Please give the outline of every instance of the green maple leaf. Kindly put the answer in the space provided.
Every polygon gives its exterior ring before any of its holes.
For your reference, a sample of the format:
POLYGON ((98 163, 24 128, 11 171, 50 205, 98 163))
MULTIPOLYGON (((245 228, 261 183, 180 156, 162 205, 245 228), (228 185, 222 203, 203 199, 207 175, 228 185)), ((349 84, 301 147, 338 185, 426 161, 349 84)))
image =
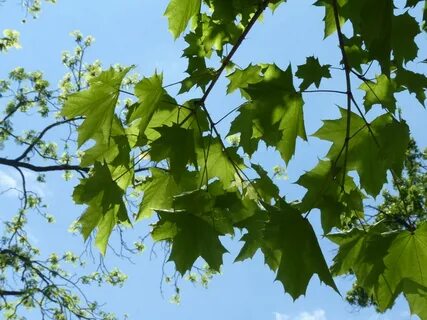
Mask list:
POLYGON ((420 2, 424 0, 407 0, 405 6, 406 7, 413 7, 415 6, 420 2))
POLYGON ((210 55, 214 50, 221 53, 225 44, 233 44, 237 40, 241 33, 241 29, 233 23, 230 23, 225 26, 219 21, 217 21, 211 17, 206 14, 201 14, 199 17, 198 26, 196 27, 201 29, 201 37, 199 37, 200 44, 203 46, 205 52, 210 55))
MULTIPOLYGON (((393 305, 394 300, 401 292, 420 296, 427 300, 427 273, 424 267, 427 262, 427 224, 424 224, 416 229, 415 232, 405 231, 400 232, 393 241, 388 249, 388 253, 384 259, 385 271, 381 276, 377 285, 374 289, 374 293, 380 310, 385 310, 393 305), (419 293, 413 292, 414 285, 422 288, 419 293)), ((427 306, 424 306, 424 312, 427 312, 427 306)))
POLYGON ((215 203, 215 195, 212 194, 210 188, 207 190, 199 189, 186 192, 182 193, 178 195, 173 198, 173 208, 176 210, 180 210, 202 215, 203 213, 210 212, 214 209, 215 203))
POLYGON ((304 103, 300 94, 289 96, 289 100, 285 104, 286 108, 281 116, 281 120, 279 125, 279 129, 282 133, 282 137, 280 141, 276 145, 286 163, 288 163, 295 153, 297 137, 307 140, 304 122, 303 107, 304 103))
POLYGON ((172 247, 169 260, 175 262, 176 270, 183 275, 190 270, 197 259, 201 257, 207 262, 210 268, 219 271, 222 264, 222 257, 227 251, 221 243, 219 239, 220 233, 210 224, 199 217, 187 212, 179 212, 157 211, 160 217, 160 219, 154 227, 152 235, 155 241, 167 240, 171 241, 172 247))
POLYGON ((237 216, 235 212, 239 205, 239 198, 233 196, 235 192, 226 192, 223 187, 221 181, 215 181, 206 188, 208 189, 199 189, 183 193, 174 197, 173 205, 175 210, 187 212, 203 220, 209 224, 218 232, 223 235, 226 234, 234 235, 233 218, 237 216))
POLYGON ((379 223, 366 231, 358 229, 354 229, 350 232, 333 235, 328 238, 339 245, 339 250, 334 259, 332 270, 334 274, 339 275, 352 272, 356 275, 358 283, 370 294, 372 294, 380 311, 384 311, 392 307, 395 300, 402 292, 407 299, 412 312, 422 317, 426 315, 427 309, 425 302, 427 295, 427 276, 423 267, 427 262, 427 254, 425 249, 427 244, 427 224, 422 224, 414 231, 398 231, 391 233, 379 223))
MULTIPOLYGON (((185 119, 187 119, 186 123, 190 124, 186 126, 188 130, 193 130, 196 139, 203 132, 209 129, 208 121, 205 112, 192 100, 187 101, 181 106, 177 105, 176 101, 169 96, 166 96, 171 100, 166 100, 154 111, 142 137, 142 140, 154 141, 162 136, 157 129, 158 128, 164 126, 172 127, 178 124, 185 119)), ((137 134, 141 137, 140 133, 137 134)), ((137 132, 139 132, 138 128, 137 132)))
MULTIPOLYGON (((251 84, 245 90, 251 98, 255 109, 257 119, 253 121, 258 124, 258 129, 262 127, 262 135, 266 136, 270 135, 269 130, 277 124, 277 134, 280 138, 276 141, 272 137, 271 142, 280 152, 286 163, 289 162, 295 151, 296 139, 298 136, 306 140, 303 115, 303 101, 301 96, 295 90, 292 81, 292 71, 290 66, 286 71, 283 71, 275 65, 271 65, 266 71, 264 77, 264 81, 256 84, 251 84)), ((275 134, 273 129, 272 135, 275 134)))
POLYGON ((238 255, 235 259, 235 262, 239 261, 243 261, 247 259, 252 258, 258 250, 262 248, 264 242, 265 227, 268 220, 268 217, 266 213, 260 210, 259 209, 256 213, 240 222, 236 225, 239 228, 248 230, 246 231, 248 232, 241 237, 240 241, 244 242, 244 244, 238 255))
POLYGON ((269 210, 270 219, 265 228, 263 252, 268 254, 268 248, 274 254, 274 258, 277 268, 277 275, 276 279, 282 283, 286 292, 290 294, 294 299, 305 293, 310 280, 314 274, 317 274, 320 280, 337 291, 338 290, 332 278, 313 229, 308 220, 303 218, 299 212, 288 205, 284 205, 279 211, 273 210, 269 210))
POLYGON ((361 0, 357 1, 346 1, 345 5, 343 5, 341 12, 344 17, 352 22, 355 34, 359 34, 365 44, 369 57, 376 60, 381 64, 382 74, 389 75, 390 71, 390 63, 392 44, 392 34, 393 4, 388 0, 378 0, 373 2, 368 0, 361 0))
MULTIPOLYGON (((227 76, 230 81, 227 88, 227 94, 231 93, 238 89, 242 89, 246 88, 250 84, 254 84, 260 82, 262 79, 261 73, 263 68, 258 65, 250 65, 245 69, 237 69, 232 73, 227 76)), ((240 91, 243 93, 244 95, 244 91, 240 91)))
MULTIPOLYGON (((409 142, 409 129, 405 122, 396 120, 386 114, 376 118, 368 127, 362 118, 353 112, 350 112, 350 129, 347 158, 346 171, 356 170, 360 178, 361 186, 371 195, 376 196, 380 191, 382 186, 386 181, 386 174, 387 170, 393 170, 398 176, 401 172, 407 146, 409 142)), ((342 118, 335 120, 325 120, 323 126, 313 135, 324 140, 332 141, 333 144, 327 155, 330 160, 335 161, 337 168, 344 168, 345 152, 346 148, 343 148, 347 129, 347 120, 348 114, 346 110, 340 109, 342 118)))
POLYGON ((216 74, 214 69, 210 68, 199 68, 192 72, 191 71, 190 76, 189 76, 183 80, 182 79, 181 85, 182 84, 180 89, 179 94, 186 92, 188 92, 195 86, 200 87, 204 93, 205 88, 210 81, 214 78, 216 74))
POLYGON ((410 308, 411 314, 415 314, 419 316, 421 320, 422 319, 426 319, 427 317, 427 309, 425 301, 426 301, 427 297, 427 291, 425 288, 421 288, 418 286, 413 286, 416 287, 412 291, 415 293, 406 292, 404 295, 408 303, 410 308))
POLYGON ((360 73, 362 74, 363 72, 361 65, 366 64, 369 62, 368 55, 366 51, 363 47, 363 42, 360 36, 356 35, 349 39, 344 36, 344 41, 345 45, 344 48, 347 58, 349 65, 360 73))
POLYGON ((233 22, 236 17, 238 13, 238 10, 236 10, 235 3, 232 2, 234 1, 222 0, 210 0, 209 3, 210 8, 213 9, 213 15, 212 13, 213 18, 217 20, 221 20, 223 22, 233 22))
POLYGON ((418 51, 418 47, 415 41, 415 37, 420 33, 420 26, 416 19, 407 13, 393 17, 392 25, 392 29, 391 44, 393 51, 393 55, 395 59, 398 63, 405 63, 414 60, 417 56, 418 51))
POLYGON ((229 187, 231 183, 235 180, 236 171, 240 168, 242 168, 243 161, 238 155, 235 148, 231 147, 223 149, 223 146, 218 138, 214 138, 209 136, 203 138, 197 149, 197 161, 200 167, 199 171, 201 175, 202 182, 206 182, 215 177, 219 178, 225 188, 229 187))
POLYGON ((118 223, 123 223, 128 224, 130 223, 127 213, 126 207, 123 201, 124 192, 113 179, 107 165, 96 162, 93 171, 93 175, 86 179, 82 179, 79 185, 74 189, 73 196, 74 201, 78 204, 85 204, 89 206, 80 218, 79 222, 82 228, 81 231, 85 241, 95 228, 98 228, 95 240, 96 245, 103 255, 105 254, 109 237, 114 227, 118 223))
POLYGON ((173 35, 175 39, 179 37, 182 32, 184 32, 191 18, 196 15, 200 12, 201 4, 201 0, 171 0, 165 12, 165 15, 168 19, 169 25, 169 29, 173 35))
POLYGON ((261 166, 256 164, 252 164, 252 168, 256 171, 259 177, 252 181, 252 185, 265 202, 270 203, 273 199, 277 201, 280 197, 279 193, 280 193, 279 189, 275 183, 271 179, 268 174, 261 166))
POLYGON ((170 126, 165 126, 154 129, 159 132, 160 137, 152 142, 151 145, 150 156, 152 161, 160 161, 164 159, 170 159, 170 169, 172 174, 179 178, 182 172, 184 172, 187 164, 194 164, 197 168, 197 163, 194 139, 194 134, 192 129, 185 129, 176 124, 170 126))
MULTIPOLYGON (((104 141, 102 133, 96 133, 93 137, 96 143, 94 146, 84 151, 81 161, 81 166, 86 167, 93 164, 97 161, 103 163, 103 162, 110 163, 115 163, 118 158, 123 158, 124 162, 129 162, 129 158, 130 148, 126 135, 125 131, 119 119, 115 115, 114 117, 111 128, 109 141, 104 141)), ((122 160, 117 161, 122 163, 122 160)))
POLYGON ((396 76, 395 80, 397 85, 405 87, 410 93, 415 93, 417 100, 425 107, 425 102, 426 96, 425 91, 427 87, 427 77, 423 74, 413 72, 402 68, 398 68, 396 72, 396 76))
POLYGON ((347 232, 339 233, 326 236, 340 247, 333 260, 333 264, 331 270, 334 275, 343 275, 351 271, 355 273, 362 286, 372 288, 377 281, 379 276, 384 272, 385 266, 382 260, 387 253, 389 247, 396 235, 391 233, 386 233, 383 224, 379 223, 374 225, 367 231, 355 228, 347 232))
POLYGON ((94 138, 95 134, 100 134, 103 141, 109 141, 115 110, 120 92, 120 87, 124 77, 128 73, 131 68, 127 68, 122 71, 115 71, 112 67, 107 71, 103 71, 99 76, 92 78, 89 82, 89 89, 69 95, 61 111, 62 115, 68 118, 73 118, 79 116, 85 117, 84 121, 78 128, 78 145, 80 146, 88 140, 94 138))
POLYGON ((290 66, 286 71, 283 71, 275 65, 271 65, 266 68, 262 81, 254 84, 248 84, 246 88, 242 89, 250 97, 251 101, 240 109, 240 115, 236 117, 232 124, 232 131, 245 133, 240 137, 241 145, 247 145, 251 153, 255 144, 253 140, 258 141, 261 139, 269 146, 274 146, 281 154, 285 162, 289 162, 295 151, 296 141, 297 137, 306 138, 303 115, 303 101, 301 95, 295 91, 292 80, 292 71, 290 66), (241 117, 245 120, 251 119, 250 123, 243 121, 241 117), (247 128, 252 124, 252 129, 247 128))
POLYGON ((359 1, 347 1, 341 11, 343 16, 347 19, 351 20, 355 33, 360 35, 366 47, 369 57, 378 61, 381 65, 382 73, 388 76, 390 75, 390 60, 392 51, 395 62, 399 64, 405 63, 416 58, 418 50, 415 40, 420 31, 419 25, 414 17, 410 16, 408 12, 395 16, 394 11, 393 3, 387 0, 379 0, 374 2, 367 0, 361 0, 359 1))
POLYGON ((216 180, 209 184, 206 188, 194 190, 182 193, 174 197, 173 202, 173 208, 176 210, 185 211, 194 214, 213 226, 219 232, 223 234, 234 234, 233 224, 236 224, 255 214, 259 209, 255 201, 242 197, 238 188, 236 187, 229 188, 225 190, 221 181, 216 180))
POLYGON ((186 191, 195 190, 198 186, 197 172, 192 172, 184 171, 178 182, 172 174, 164 170, 153 168, 150 169, 152 176, 145 181, 142 185, 141 188, 144 193, 138 214, 137 219, 149 218, 154 210, 159 209, 169 209, 173 207, 173 197, 186 191))
POLYGON ((133 176, 133 169, 131 165, 130 153, 131 151, 127 135, 117 116, 114 116, 110 134, 110 138, 109 141, 105 141, 101 133, 96 133, 93 137, 96 143, 94 146, 84 151, 80 165, 84 167, 88 167, 96 162, 104 163, 108 164, 112 178, 124 191, 129 185, 133 176))
POLYGON ((240 134, 239 145, 244 149, 242 150, 250 156, 257 150, 260 138, 256 136, 258 136, 256 126, 254 129, 254 123, 257 119, 255 109, 253 105, 249 104, 243 104, 239 109, 239 115, 232 121, 230 129, 228 136, 236 134, 240 134))
POLYGON ((390 79, 384 74, 376 77, 376 82, 371 81, 367 82, 361 84, 360 89, 366 92, 364 99, 364 104, 366 111, 369 111, 373 105, 380 104, 386 109, 393 113, 396 108, 396 100, 394 94, 397 90, 397 86, 394 80, 390 79))
MULTIPOLYGON (((324 34, 324 38, 325 38, 332 34, 337 30, 336 25, 333 6, 332 4, 332 0, 319 0, 314 3, 315 6, 321 6, 325 7, 325 15, 323 19, 324 23, 325 23, 324 34)), ((343 6, 348 0, 339 0, 337 1, 339 8, 343 6)), ((341 16, 339 16, 340 25, 342 26, 345 22, 345 18, 341 16)))
POLYGON ((319 208, 321 212, 321 219, 322 227, 325 233, 329 233, 333 227, 342 227, 341 219, 344 217, 363 217, 363 196, 355 184, 352 178, 348 176, 345 177, 344 188, 341 187, 342 181, 342 173, 338 174, 339 169, 334 168, 332 161, 319 161, 318 165, 313 169, 303 175, 298 179, 297 183, 307 189, 307 192, 300 203, 299 208, 302 212, 307 212, 313 208, 319 208))
POLYGON ((313 56, 311 56, 306 58, 306 63, 302 65, 298 66, 298 71, 294 74, 299 78, 304 80, 300 85, 300 90, 303 91, 307 89, 311 84, 315 84, 316 88, 319 88, 322 78, 332 78, 329 69, 330 65, 320 65, 319 60, 313 56))
POLYGON ((169 104, 173 103, 173 99, 171 99, 162 86, 162 82, 163 78, 162 75, 155 74, 151 77, 142 79, 135 87, 135 94, 138 98, 139 102, 133 110, 128 119, 128 124, 137 119, 138 119, 140 132, 144 133, 152 118, 156 111, 160 108, 165 104, 169 104))

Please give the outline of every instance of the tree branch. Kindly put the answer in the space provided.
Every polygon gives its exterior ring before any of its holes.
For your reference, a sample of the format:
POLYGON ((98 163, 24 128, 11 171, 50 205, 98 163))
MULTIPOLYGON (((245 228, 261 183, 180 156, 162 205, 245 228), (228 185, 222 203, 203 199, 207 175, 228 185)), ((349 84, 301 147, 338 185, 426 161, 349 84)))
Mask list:
POLYGON ((0 290, 0 296, 20 296, 28 294, 28 292, 24 290, 22 291, 14 291, 4 290, 0 290))
POLYGON ((65 171, 67 170, 85 172, 89 172, 89 168, 83 167, 76 165, 69 165, 65 164, 61 165, 41 166, 39 166, 28 163, 15 160, 3 158, 0 158, 0 165, 4 165, 9 166, 16 168, 22 168, 30 170, 36 172, 40 172, 61 171, 65 171))
POLYGON ((48 126, 44 128, 28 147, 24 151, 21 155, 16 158, 15 157, 15 161, 20 161, 26 157, 28 153, 32 150, 47 132, 51 129, 60 125, 71 122, 77 120, 83 119, 82 117, 78 117, 78 118, 67 119, 65 120, 59 121, 48 126))
POLYGON ((234 46, 232 48, 227 56, 223 60, 220 68, 216 71, 216 75, 212 81, 209 85, 204 94, 200 100, 201 105, 203 105, 207 98, 219 79, 222 73, 225 69, 240 46, 249 32, 268 5, 271 0, 262 0, 262 1, 258 9, 253 16, 246 27, 234 46))

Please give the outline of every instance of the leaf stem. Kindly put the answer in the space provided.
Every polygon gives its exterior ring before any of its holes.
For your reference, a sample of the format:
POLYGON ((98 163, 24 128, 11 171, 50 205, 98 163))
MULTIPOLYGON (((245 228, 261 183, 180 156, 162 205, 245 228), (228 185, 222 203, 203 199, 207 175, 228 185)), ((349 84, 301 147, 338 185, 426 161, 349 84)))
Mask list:
POLYGON ((205 105, 204 104, 210 93, 215 86, 221 75, 244 40, 249 32, 268 5, 271 0, 262 0, 262 1, 258 9, 253 16, 239 38, 226 57, 222 61, 220 68, 216 71, 216 75, 211 82, 202 97, 200 101, 201 105, 205 105))
POLYGON ((344 150, 345 148, 344 156, 344 160, 342 182, 341 187, 343 191, 344 189, 345 179, 348 159, 348 155, 350 136, 351 122, 351 118, 352 92, 351 79, 350 75, 351 71, 351 68, 349 64, 347 55, 345 51, 344 36, 341 29, 340 21, 339 16, 339 12, 337 0, 333 0, 333 6, 334 16, 337 32, 338 37, 339 45, 341 51, 345 74, 346 84, 347 106, 347 115, 346 134, 344 144, 344 150))

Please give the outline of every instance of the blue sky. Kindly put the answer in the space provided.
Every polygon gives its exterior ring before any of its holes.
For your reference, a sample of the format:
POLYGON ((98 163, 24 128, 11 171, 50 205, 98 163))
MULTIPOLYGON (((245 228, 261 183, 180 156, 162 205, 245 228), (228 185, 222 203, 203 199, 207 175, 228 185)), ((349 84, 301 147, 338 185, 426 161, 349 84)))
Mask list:
MULTIPOLYGON (((399 300, 392 312, 379 316, 372 309, 356 311, 328 287, 320 286, 317 278, 313 278, 305 296, 293 302, 290 296, 285 295, 280 284, 274 281, 274 275, 264 264, 259 255, 249 262, 231 264, 233 254, 226 256, 222 274, 214 278, 206 289, 183 282, 181 287, 182 301, 179 306, 169 303, 172 290, 165 284, 163 298, 160 289, 162 254, 152 260, 148 250, 132 264, 117 259, 112 254, 107 255, 106 262, 109 266, 119 265, 129 276, 129 282, 121 289, 108 287, 87 289, 101 302, 106 302, 106 308, 119 314, 128 313, 130 319, 160 320, 165 319, 190 320, 194 319, 295 320, 331 320, 346 319, 391 320, 410 319, 407 306, 399 300)), ((61 78, 65 70, 60 61, 61 51, 74 48, 69 32, 78 29, 85 35, 92 34, 97 40, 86 56, 88 63, 99 58, 105 67, 115 63, 127 65, 136 64, 139 74, 149 76, 156 70, 164 72, 165 84, 183 79, 187 61, 180 58, 184 43, 180 40, 174 41, 167 29, 167 21, 162 15, 167 4, 166 0, 123 0, 59 1, 56 6, 45 5, 39 19, 20 23, 25 14, 17 0, 8 0, 0 9, 0 29, 11 28, 21 31, 22 49, 13 51, 0 57, 0 77, 4 77, 7 71, 17 66, 44 71, 54 85, 61 78)), ((284 5, 272 15, 266 14, 263 21, 254 28, 236 55, 234 62, 243 67, 250 63, 274 62, 284 69, 291 62, 294 69, 305 61, 305 56, 316 55, 322 63, 335 65, 340 58, 335 35, 323 40, 323 9, 311 6, 312 1, 293 0, 284 5)), ((83 246, 81 238, 65 234, 70 222, 77 218, 84 208, 74 206, 70 197, 73 185, 62 181, 60 177, 49 175, 47 185, 41 187, 52 213, 56 215, 58 223, 50 227, 36 221, 31 224, 30 235, 44 251, 82 250, 83 246)), ((302 172, 313 167, 318 159, 326 153, 328 144, 312 138, 307 142, 298 142, 297 155, 287 168, 288 180, 280 180, 281 192, 290 200, 299 198, 304 193, 303 189, 293 184, 302 172)), ((304 96, 307 131, 311 135, 321 124, 321 120, 339 115, 336 105, 344 104, 343 97, 322 94, 304 96)), ((399 102, 420 146, 427 147, 427 137, 424 126, 427 113, 412 97, 402 96, 399 102)), ((217 119, 240 102, 239 95, 223 96, 226 81, 221 80, 207 102, 207 106, 217 119)), ((256 157, 269 171, 275 165, 284 163, 267 150, 256 157)), ((13 172, 0 167, 0 185, 13 184, 16 179, 13 172)), ((325 83, 325 87, 339 89, 344 87, 343 78, 339 71, 333 71, 334 79, 325 83)), ((12 211, 15 204, 13 194, 2 198, 2 211, 12 211)), ((136 225, 129 235, 129 239, 147 233, 147 224, 136 225)), ((343 295, 351 285, 351 279, 338 279, 337 283, 343 295)), ((332 258, 334 248, 325 240, 320 241, 328 259, 332 258)), ((226 241, 231 253, 236 253, 239 248, 237 236, 234 241, 226 241)), ((313 213, 311 218, 320 236, 317 213, 313 213)), ((228 129, 225 122, 221 130, 228 129)), ((421 47, 423 54, 427 48, 421 47)))

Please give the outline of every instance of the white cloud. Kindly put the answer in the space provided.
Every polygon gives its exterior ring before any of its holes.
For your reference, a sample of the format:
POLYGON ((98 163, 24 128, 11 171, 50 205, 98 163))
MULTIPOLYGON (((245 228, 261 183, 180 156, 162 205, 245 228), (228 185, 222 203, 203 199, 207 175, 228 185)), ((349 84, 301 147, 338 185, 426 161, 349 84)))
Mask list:
MULTIPOLYGON (((22 179, 18 172, 11 171, 10 173, 5 171, 0 170, 0 195, 3 195, 16 198, 17 196, 22 195, 22 179)), ((42 197, 46 196, 47 190, 45 185, 37 182, 37 174, 29 171, 23 171, 24 176, 26 181, 26 187, 28 191, 32 191, 42 197)))
POLYGON ((37 177, 39 176, 35 173, 30 171, 24 171, 24 176, 26 180, 28 190, 31 190, 37 194, 42 197, 46 197, 46 185, 42 183, 37 182, 37 177))
POLYGON ((274 312, 275 318, 275 320, 290 320, 290 317, 288 315, 279 313, 278 312, 274 312))
POLYGON ((317 310, 316 310, 313 312, 312 313, 306 312, 301 313, 296 319, 297 320, 326 320, 325 311, 321 309, 317 310))
POLYGON ((6 195, 16 197, 18 193, 17 189, 18 185, 18 183, 16 179, 10 175, 2 171, 0 171, 0 192, 6 195))
MULTIPOLYGON (((387 316, 378 314, 379 313, 375 313, 371 315, 368 319, 369 320, 389 320, 391 319, 387 316)), ((408 319, 410 318, 405 318, 408 319)))
POLYGON ((274 312, 275 318, 275 320, 327 320, 325 311, 321 309, 319 309, 312 312, 309 312, 305 311, 294 317, 292 317, 289 315, 276 312, 274 312))

